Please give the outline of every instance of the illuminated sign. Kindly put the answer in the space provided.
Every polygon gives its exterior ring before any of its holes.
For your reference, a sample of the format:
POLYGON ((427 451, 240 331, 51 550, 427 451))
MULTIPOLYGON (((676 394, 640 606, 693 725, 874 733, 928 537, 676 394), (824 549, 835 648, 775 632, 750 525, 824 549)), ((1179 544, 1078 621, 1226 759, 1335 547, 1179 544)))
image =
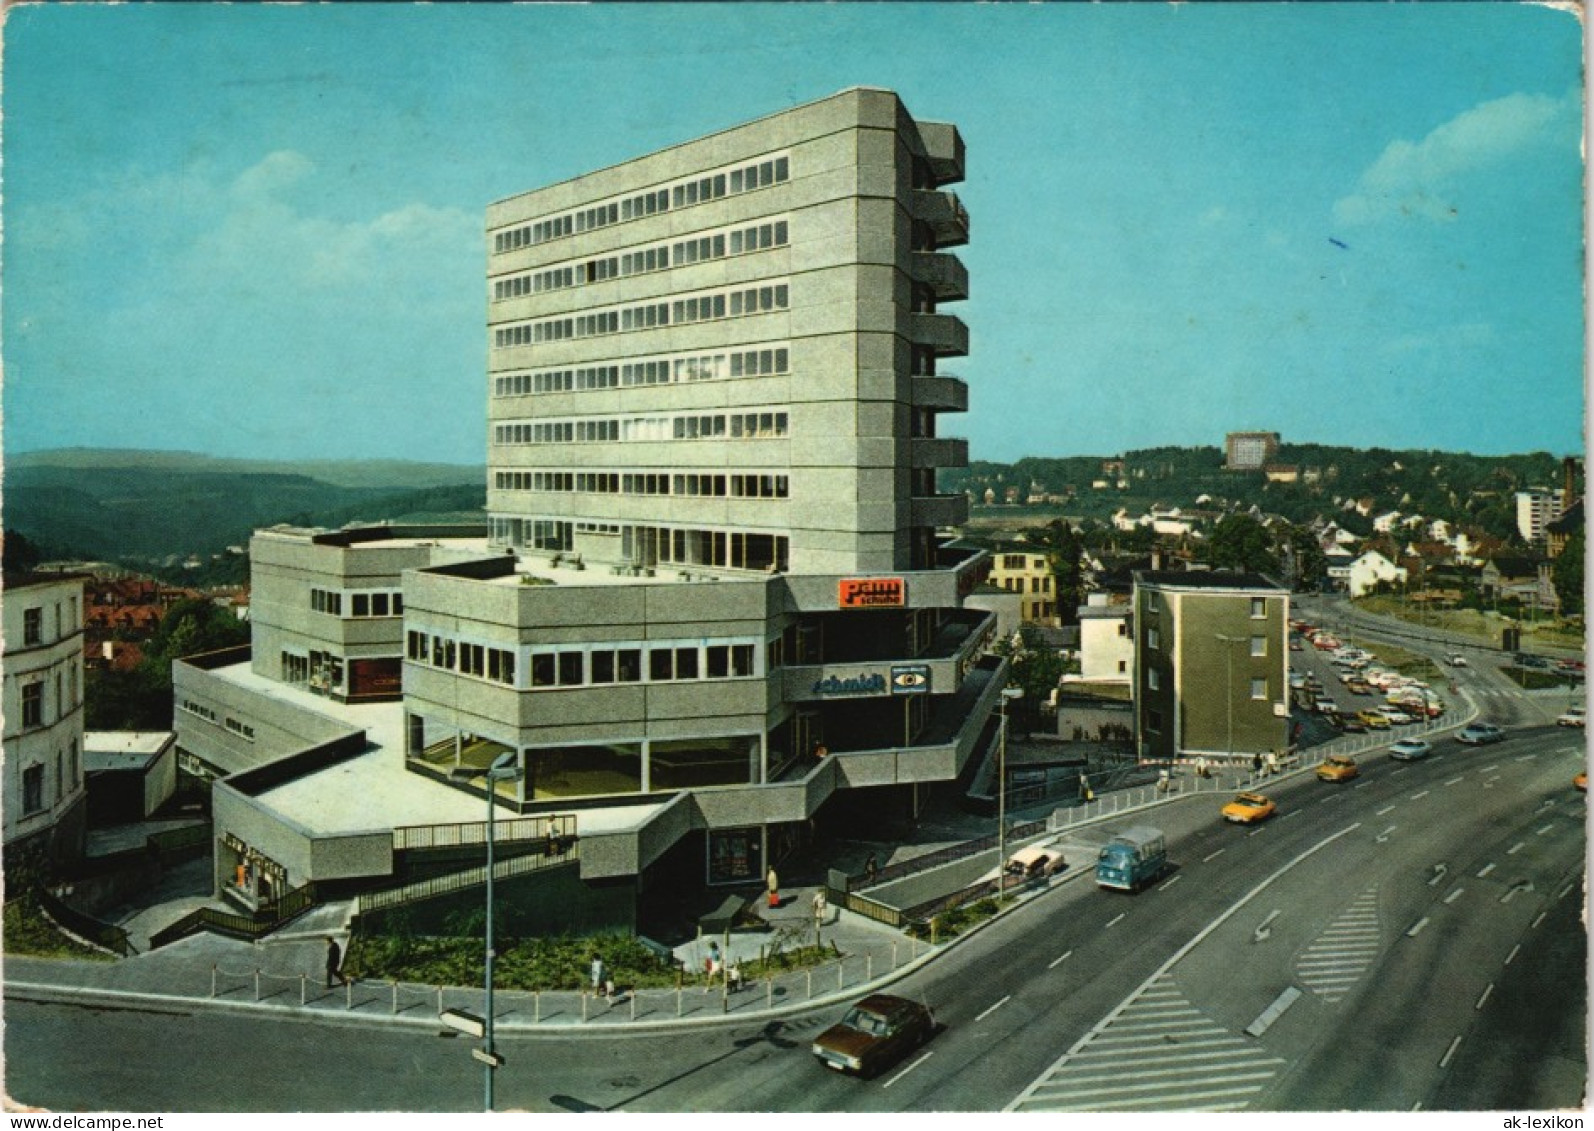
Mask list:
POLYGON ((838 584, 838 607, 843 608, 902 607, 906 605, 906 588, 904 578, 886 578, 841 579, 838 584))
POLYGON ((931 688, 931 671, 929 665, 922 664, 892 666, 890 674, 891 693, 897 695, 929 694, 931 688))
POLYGON ((886 679, 877 673, 844 679, 834 676, 813 682, 811 693, 817 697, 844 695, 882 695, 887 689, 886 679))

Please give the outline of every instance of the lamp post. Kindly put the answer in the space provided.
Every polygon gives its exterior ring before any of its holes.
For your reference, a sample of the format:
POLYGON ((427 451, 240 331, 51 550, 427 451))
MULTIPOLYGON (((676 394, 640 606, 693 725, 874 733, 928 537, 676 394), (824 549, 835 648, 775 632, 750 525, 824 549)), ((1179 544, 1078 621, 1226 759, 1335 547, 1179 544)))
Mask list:
POLYGON ((1008 722, 1008 703, 1022 697, 1024 691, 1018 687, 1004 687, 1001 692, 999 757, 997 791, 998 799, 998 902, 1005 901, 1005 769, 1008 722))
POLYGON ((1216 639, 1225 645, 1226 673, 1227 748, 1228 762, 1233 763, 1234 747, 1233 710, 1232 648, 1226 646, 1241 642, 1243 637, 1216 634, 1216 639))
POLYGON ((450 772, 455 780, 468 780, 485 776, 487 807, 485 894, 486 901, 484 990, 485 994, 483 1046, 485 1111, 490 1112, 494 1109, 494 1072, 499 1063, 494 1048, 493 966, 495 957, 493 916, 494 904, 495 792, 497 782, 517 780, 523 776, 523 770, 515 764, 517 755, 513 751, 502 754, 486 771, 469 768, 458 768, 450 772))

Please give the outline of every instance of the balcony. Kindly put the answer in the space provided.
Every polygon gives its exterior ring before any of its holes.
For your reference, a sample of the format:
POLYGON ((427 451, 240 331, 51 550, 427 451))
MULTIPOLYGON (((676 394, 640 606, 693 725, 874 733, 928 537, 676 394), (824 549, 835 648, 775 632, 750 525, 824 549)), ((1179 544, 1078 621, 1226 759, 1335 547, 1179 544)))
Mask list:
POLYGON ((960 245, 969 242, 969 216, 955 194, 923 189, 914 191, 914 218, 929 225, 938 246, 945 247, 960 245))
POLYGON ((968 355, 969 333, 967 325, 953 315, 920 313, 912 313, 910 317, 910 339, 915 344, 932 347, 937 357, 968 355))
POLYGON ((911 521, 914 526, 947 527, 961 526, 967 522, 969 512, 968 499, 965 494, 953 494, 913 497, 911 501, 911 521))
POLYGON ((915 468, 933 468, 964 467, 968 466, 968 440, 961 438, 916 438, 911 440, 910 465, 915 468))
POLYGON ((962 379, 954 376, 917 376, 913 378, 912 389, 913 403, 917 406, 941 411, 966 412, 968 408, 968 387, 962 379))
POLYGON ((937 300, 948 301, 968 299, 968 270, 958 258, 950 254, 938 252, 914 252, 913 257, 913 275, 916 281, 930 286, 937 300))
POLYGON ((950 123, 930 122, 919 122, 918 126, 932 174, 939 185, 964 181, 965 157, 965 145, 957 128, 950 123))

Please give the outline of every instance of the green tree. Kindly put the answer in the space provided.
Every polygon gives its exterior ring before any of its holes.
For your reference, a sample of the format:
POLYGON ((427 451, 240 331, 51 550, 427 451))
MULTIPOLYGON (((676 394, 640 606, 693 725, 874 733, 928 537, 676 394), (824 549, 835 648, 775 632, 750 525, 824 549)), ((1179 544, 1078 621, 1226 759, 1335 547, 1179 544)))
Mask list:
POLYGON ((1560 605, 1561 614, 1565 616, 1580 615, 1584 612, 1584 555, 1585 539, 1583 530, 1578 530, 1568 538, 1562 553, 1553 561, 1551 577, 1560 605))
POLYGON ((1281 535, 1281 547, 1287 547, 1292 568, 1291 582, 1297 591, 1315 591, 1320 588, 1326 576, 1327 560, 1317 539, 1308 527, 1290 526, 1281 535))
POLYGON ((153 636, 142 645, 143 658, 132 671, 90 671, 85 678, 86 724, 93 729, 163 730, 172 727, 172 660, 249 643, 249 627, 224 609, 203 598, 191 598, 178 602, 167 611, 153 636))
POLYGON ((1267 529, 1249 514, 1234 514, 1226 517, 1216 524, 1208 548, 1210 562, 1215 568, 1270 573, 1277 571, 1278 564, 1267 529))

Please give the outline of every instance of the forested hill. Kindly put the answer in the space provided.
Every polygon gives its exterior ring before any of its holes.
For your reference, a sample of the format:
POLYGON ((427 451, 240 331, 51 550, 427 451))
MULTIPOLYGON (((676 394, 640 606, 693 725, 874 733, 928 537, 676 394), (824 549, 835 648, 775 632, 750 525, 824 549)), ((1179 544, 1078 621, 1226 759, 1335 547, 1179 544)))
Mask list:
POLYGON ((191 557, 205 558, 246 543, 253 529, 282 522, 336 527, 352 521, 485 520, 485 470, 479 467, 386 461, 345 461, 306 463, 232 460, 186 453, 74 450, 23 454, 6 460, 3 488, 4 529, 20 532, 50 557, 114 561, 135 568, 191 557))
MULTIPOLYGON (((972 461, 970 468, 942 471, 941 490, 972 491, 977 503, 989 487, 1000 502, 1009 487, 1017 487, 1020 501, 1035 494, 1061 497, 1066 514, 1105 519, 1121 506, 1133 510, 1155 503, 1189 508, 1204 494, 1217 501, 1250 505, 1302 522, 1320 514, 1340 516, 1345 500, 1371 499, 1374 513, 1391 510, 1473 524, 1504 536, 1514 525, 1514 492, 1531 486, 1558 487, 1562 482, 1561 458, 1544 452, 1505 456, 1485 456, 1427 450, 1362 449, 1312 444, 1282 444, 1272 463, 1294 468, 1302 478, 1293 483, 1269 482, 1261 471, 1225 471, 1223 450, 1217 447, 1143 449, 1110 456, 1030 457, 1011 464, 972 461)), ((1352 514, 1348 526, 1363 521, 1352 514)))

